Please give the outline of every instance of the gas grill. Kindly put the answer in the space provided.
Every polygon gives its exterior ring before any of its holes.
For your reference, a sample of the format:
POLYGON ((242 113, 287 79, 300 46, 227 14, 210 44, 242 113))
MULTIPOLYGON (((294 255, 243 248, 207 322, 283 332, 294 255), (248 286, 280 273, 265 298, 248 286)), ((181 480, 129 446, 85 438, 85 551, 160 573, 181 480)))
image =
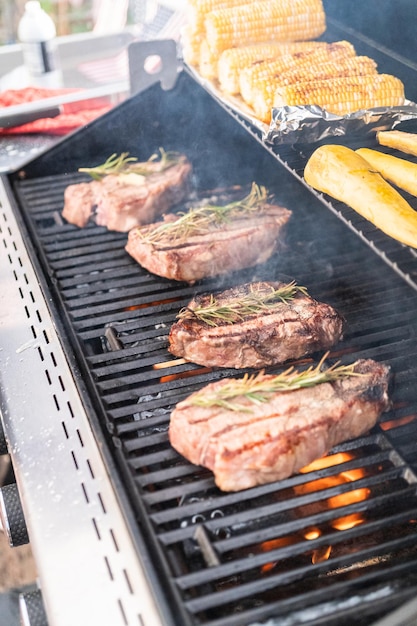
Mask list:
MULTIPOLYGON (((313 193, 302 181, 303 167, 314 146, 268 146, 257 131, 209 93, 186 68, 176 69, 175 84, 166 90, 157 82, 0 180, 2 305, 1 310, 1 412, 6 441, 13 463, 20 500, 39 573, 39 585, 50 626, 81 624, 207 626, 326 624, 369 626, 415 597, 417 585, 417 456, 416 452, 417 252, 392 240, 345 206, 313 193), (167 435, 170 413, 176 403, 207 383, 243 372, 204 368, 175 359, 167 350, 167 334, 179 310, 196 294, 257 279, 293 279, 307 287, 311 295, 336 307, 347 320, 345 335, 329 354, 330 362, 350 363, 362 357, 389 363, 394 374, 391 409, 367 436, 338 445, 328 456, 290 478, 237 493, 221 493, 208 470, 191 465, 170 447, 167 435), (124 250, 127 235, 90 224, 82 230, 66 223, 61 216, 65 186, 88 179, 77 169, 103 162, 113 153, 128 152, 143 160, 160 148, 184 152, 193 164, 195 186, 200 192, 256 182, 266 186, 279 203, 293 210, 285 247, 262 266, 189 285, 159 278, 142 269, 124 250)), ((417 69, 395 58, 395 71, 412 89, 417 69)), ((325 37, 353 39, 336 24, 330 24, 325 37)), ((374 146, 374 138, 340 138, 341 143, 374 146)), ((3 506, 16 503, 16 494, 3 490, 3 506)), ((357 50, 370 49, 369 39, 353 40, 357 50)), ((297 365, 317 363, 322 355, 316 354, 297 365)), ((387 53, 374 48, 370 55, 381 60, 387 53)))

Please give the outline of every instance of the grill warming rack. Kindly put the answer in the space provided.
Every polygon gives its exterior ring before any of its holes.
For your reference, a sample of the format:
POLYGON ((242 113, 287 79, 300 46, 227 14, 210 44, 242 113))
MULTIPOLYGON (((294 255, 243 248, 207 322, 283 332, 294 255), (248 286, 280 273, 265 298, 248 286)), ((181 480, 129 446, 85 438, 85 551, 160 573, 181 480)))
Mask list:
MULTIPOLYGON (((13 188, 1 202, 11 201, 22 231, 30 234, 29 252, 58 329, 60 343, 73 372, 75 386, 83 393, 82 402, 123 510, 126 523, 138 553, 143 551, 150 584, 166 623, 209 626, 307 623, 322 624, 368 624, 415 595, 417 554, 415 527, 417 518, 415 437, 417 432, 415 383, 416 329, 415 254, 364 224, 342 206, 330 203, 308 189, 300 179, 304 153, 267 148, 247 125, 228 114, 183 72, 175 88, 162 96, 155 86, 127 102, 81 134, 77 133, 9 179, 13 188), (217 280, 190 287, 150 276, 123 251, 125 236, 91 225, 81 231, 60 220, 64 187, 83 178, 75 170, 120 149, 145 156, 158 147, 187 151, 195 166, 195 177, 199 188, 258 179, 297 213, 289 229, 287 250, 256 270, 256 279, 288 276, 307 286, 311 294, 336 306, 348 320, 345 336, 329 356, 347 363, 358 358, 373 358, 389 363, 394 371, 393 408, 366 437, 337 446, 326 464, 283 481, 233 495, 217 491, 209 471, 188 464, 168 445, 167 430, 169 415, 175 403, 207 382, 237 372, 208 370, 191 364, 177 364, 167 351, 167 332, 177 312, 195 292, 220 287, 217 280), (156 121, 151 131, 138 110, 154 112, 156 121), (201 131, 203 122, 218 129, 218 141, 201 131), (188 135, 182 132, 189 117, 187 106, 196 114, 188 135), (214 165, 208 155, 218 156, 214 165)), ((254 277, 251 272, 241 272, 224 280, 222 286, 254 277)), ((133 602, 140 588, 133 585, 133 602)), ((6 415, 6 431, 13 432, 6 415)))

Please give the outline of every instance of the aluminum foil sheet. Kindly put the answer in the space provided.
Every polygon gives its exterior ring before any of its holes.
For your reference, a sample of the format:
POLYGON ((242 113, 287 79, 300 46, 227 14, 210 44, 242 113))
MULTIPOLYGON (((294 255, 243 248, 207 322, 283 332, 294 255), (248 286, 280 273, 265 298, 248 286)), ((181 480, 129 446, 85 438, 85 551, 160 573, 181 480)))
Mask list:
POLYGON ((260 132, 263 141, 274 145, 304 143, 314 143, 328 138, 359 134, 365 137, 374 134, 380 130, 391 130, 401 122, 417 118, 417 103, 407 100, 402 106, 365 109, 343 116, 333 114, 316 105, 302 106, 285 106, 271 109, 271 121, 269 125, 258 119, 251 108, 244 102, 240 96, 233 96, 224 94, 216 82, 202 78, 195 68, 187 66, 189 71, 200 84, 223 104, 249 123, 260 132))
POLYGON ((400 123, 417 117, 417 104, 409 101, 405 105, 394 107, 381 107, 361 110, 344 116, 332 114, 317 106, 286 106, 272 109, 270 126, 263 132, 263 138, 266 142, 276 144, 314 143, 332 137, 360 134, 364 136, 374 134, 380 130, 390 130, 400 123))

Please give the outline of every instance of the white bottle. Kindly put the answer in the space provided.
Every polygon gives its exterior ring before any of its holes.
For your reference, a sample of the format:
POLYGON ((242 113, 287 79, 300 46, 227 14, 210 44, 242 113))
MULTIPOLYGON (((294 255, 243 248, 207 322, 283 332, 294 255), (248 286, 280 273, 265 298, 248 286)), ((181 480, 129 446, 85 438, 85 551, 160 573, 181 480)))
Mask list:
POLYGON ((24 13, 18 25, 18 37, 21 43, 24 61, 25 65, 32 80, 35 84, 45 86, 58 86, 60 81, 60 73, 58 67, 56 41, 56 29, 53 20, 42 8, 39 1, 35 0, 31 0, 26 3, 24 13))

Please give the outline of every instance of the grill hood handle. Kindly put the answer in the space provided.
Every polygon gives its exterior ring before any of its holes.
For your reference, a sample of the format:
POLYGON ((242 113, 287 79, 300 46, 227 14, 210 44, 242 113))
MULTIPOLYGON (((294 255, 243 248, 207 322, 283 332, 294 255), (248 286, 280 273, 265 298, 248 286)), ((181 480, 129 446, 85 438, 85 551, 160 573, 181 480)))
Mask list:
POLYGON ((160 82, 163 89, 168 90, 173 88, 176 82, 179 71, 181 70, 182 64, 177 55, 177 45, 175 41, 170 39, 163 40, 141 41, 135 41, 129 44, 128 49, 130 88, 131 95, 138 93, 146 89, 155 83, 160 82))

